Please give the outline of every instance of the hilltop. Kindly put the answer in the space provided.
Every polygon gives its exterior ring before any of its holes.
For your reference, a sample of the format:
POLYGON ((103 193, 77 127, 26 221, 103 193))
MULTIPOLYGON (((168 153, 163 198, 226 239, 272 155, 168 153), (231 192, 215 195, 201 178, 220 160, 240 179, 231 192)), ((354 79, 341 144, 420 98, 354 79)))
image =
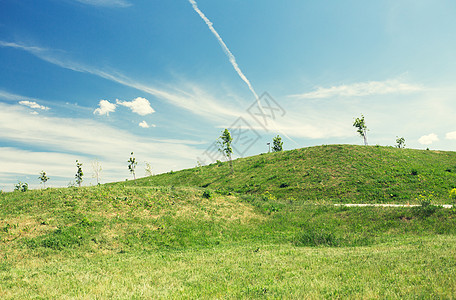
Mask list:
POLYGON ((274 153, 270 153, 234 160, 234 174, 230 174, 228 163, 217 163, 206 166, 162 174, 118 184, 142 186, 186 186, 206 188, 221 193, 233 193, 259 195, 267 192, 280 199, 293 199, 301 202, 324 203, 417 203, 416 198, 421 194, 430 195, 435 203, 452 203, 448 196, 449 191, 456 186, 456 152, 407 149, 400 149, 391 147, 342 145, 324 145, 274 153))

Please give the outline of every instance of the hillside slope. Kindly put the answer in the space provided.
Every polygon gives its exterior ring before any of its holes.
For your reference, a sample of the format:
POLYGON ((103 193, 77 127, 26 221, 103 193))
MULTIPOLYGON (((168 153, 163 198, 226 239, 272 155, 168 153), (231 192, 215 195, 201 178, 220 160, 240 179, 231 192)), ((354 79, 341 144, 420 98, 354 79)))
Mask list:
POLYGON ((127 185, 150 186, 189 186, 207 188, 224 193, 231 192, 258 195, 268 192, 277 198, 320 203, 325 202, 350 203, 417 203, 416 198, 421 194, 431 197, 433 202, 443 204, 451 202, 447 193, 456 186, 456 152, 401 149, 390 147, 343 145, 325 145, 275 153, 263 154, 234 161, 234 174, 230 174, 229 167, 226 162, 202 167, 167 173, 140 179, 134 182, 117 183, 127 185))
POLYGON ((52 188, 22 192, 0 193, 0 299, 73 298, 214 298, 322 298, 451 298, 456 292, 456 210, 432 206, 388 208, 314 205, 316 201, 340 201, 336 191, 344 195, 344 201, 380 201, 374 196, 397 191, 397 197, 385 200, 406 201, 406 196, 423 191, 434 191, 437 201, 447 201, 446 194, 455 177, 450 165, 455 156, 452 152, 437 152, 354 146, 322 146, 240 159, 235 162, 235 174, 226 176, 230 169, 225 163, 132 181, 89 187, 52 188))

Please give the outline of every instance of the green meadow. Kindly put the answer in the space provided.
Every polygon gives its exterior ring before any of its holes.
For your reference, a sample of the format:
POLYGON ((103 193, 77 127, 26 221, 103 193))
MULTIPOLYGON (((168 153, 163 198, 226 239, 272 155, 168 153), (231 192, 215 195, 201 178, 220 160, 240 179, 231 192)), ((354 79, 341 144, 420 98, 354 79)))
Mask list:
POLYGON ((139 179, 90 187, 52 188, 22 192, 0 193, 0 299, 69 299, 218 298, 231 299, 272 298, 316 299, 325 298, 411 298, 456 298, 456 209, 443 209, 439 204, 455 204, 449 193, 456 186, 456 152, 426 151, 373 146, 331 145, 265 154, 234 160, 234 174, 226 162, 139 179), (355 207, 333 206, 337 203, 374 203, 419 204, 413 207, 355 207))

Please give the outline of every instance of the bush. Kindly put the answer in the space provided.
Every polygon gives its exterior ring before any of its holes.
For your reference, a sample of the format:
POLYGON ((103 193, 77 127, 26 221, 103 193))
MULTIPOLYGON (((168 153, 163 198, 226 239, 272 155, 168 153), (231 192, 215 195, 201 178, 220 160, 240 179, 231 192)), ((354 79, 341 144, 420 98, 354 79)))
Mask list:
POLYGON ((451 199, 452 199, 455 204, 456 202, 456 188, 453 188, 450 192, 449 194, 451 199))
POLYGON ((413 176, 418 175, 418 171, 416 169, 412 169, 411 171, 411 175, 415 175, 413 176))
POLYGON ((212 192, 208 190, 206 190, 207 191, 204 191, 202 196, 204 197, 202 198, 211 199, 213 197, 212 192))
POLYGON ((427 217, 433 214, 439 207, 432 204, 433 193, 430 193, 426 195, 420 194, 417 199, 420 205, 417 209, 417 214, 423 217, 427 217))
POLYGON ((28 183, 23 183, 19 181, 18 184, 15 185, 15 190, 23 192, 26 192, 28 189, 28 183))

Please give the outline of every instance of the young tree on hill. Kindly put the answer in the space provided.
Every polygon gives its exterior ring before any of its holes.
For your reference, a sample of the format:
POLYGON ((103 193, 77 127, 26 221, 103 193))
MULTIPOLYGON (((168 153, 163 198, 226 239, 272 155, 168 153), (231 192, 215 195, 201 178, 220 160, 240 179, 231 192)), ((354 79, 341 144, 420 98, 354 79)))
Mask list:
POLYGON ((79 163, 77 159, 76 162, 77 171, 75 175, 76 183, 77 183, 80 188, 83 180, 83 176, 82 163, 79 163))
POLYGON ((153 173, 152 168, 150 162, 145 161, 145 175, 148 176, 153 176, 153 173))
POLYGON ((356 118, 353 124, 354 127, 357 128, 357 131, 362 138, 363 136, 364 144, 367 145, 368 145, 367 138, 367 133, 368 129, 365 123, 365 120, 363 115, 361 115, 361 118, 356 118))
POLYGON ((283 151, 283 143, 281 138, 278 134, 274 139, 273 137, 273 144, 272 151, 274 152, 278 152, 283 151))
POLYGON ((37 178, 40 179, 41 183, 43 183, 44 188, 46 188, 45 183, 46 185, 46 183, 50 178, 47 176, 45 171, 41 171, 40 176, 37 178))
POLYGON ((229 161, 231 170, 231 174, 232 173, 234 172, 232 162, 232 157, 231 157, 233 150, 231 146, 232 140, 233 140, 230 133, 226 128, 222 133, 218 140, 219 150, 229 161))
POLYGON ((92 162, 92 167, 93 171, 92 178, 96 178, 97 184, 98 186, 101 179, 102 169, 101 163, 97 160, 96 160, 92 162))
POLYGON ((397 137, 396 142, 396 147, 399 148, 405 148, 405 140, 402 136, 401 138, 397 137))
POLYGON ((137 163, 135 157, 133 157, 134 153, 132 152, 131 151, 131 156, 127 162, 129 163, 128 168, 131 174, 132 173, 135 181, 136 178, 135 173, 135 169, 137 165, 137 163))

